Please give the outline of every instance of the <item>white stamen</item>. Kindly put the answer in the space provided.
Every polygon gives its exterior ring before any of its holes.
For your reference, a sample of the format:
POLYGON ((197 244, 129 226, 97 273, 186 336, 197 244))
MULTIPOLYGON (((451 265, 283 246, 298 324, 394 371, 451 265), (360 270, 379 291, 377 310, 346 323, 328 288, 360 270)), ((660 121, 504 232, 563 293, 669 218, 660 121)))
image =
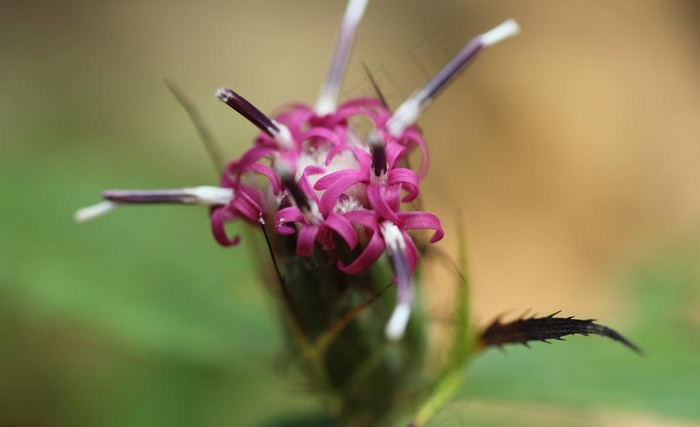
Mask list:
POLYGON ((368 0, 350 0, 348 3, 345 14, 345 18, 346 22, 351 23, 356 26, 362 18, 364 14, 366 7, 368 3, 368 0))
POLYGON ((273 170, 278 176, 283 178, 286 177, 292 177, 293 175, 294 169, 291 164, 287 160, 283 158, 278 155, 275 155, 272 166, 273 170))
POLYGON ((155 203, 170 203, 193 204, 205 206, 227 205, 234 197, 234 190, 227 188, 208 186, 200 186, 175 190, 111 190, 112 195, 107 197, 113 198, 118 201, 107 200, 91 206, 80 209, 75 213, 74 218, 76 222, 83 222, 105 214, 124 204, 155 203), (118 192, 119 195, 113 194, 118 192))
POLYGON ((398 250, 404 252, 406 248, 404 237, 400 229, 394 224, 388 221, 385 221, 380 224, 381 232, 387 247, 390 251, 396 251, 398 250))
POLYGON ((280 146, 283 149, 287 151, 294 149, 294 141, 291 132, 287 126, 278 122, 273 119, 272 121, 275 126, 277 126, 278 130, 271 128, 267 129, 272 133, 275 140, 280 146))
POLYGON ((410 126, 414 124, 422 113, 439 93, 476 54, 481 48, 491 46, 503 40, 519 33, 520 27, 514 19, 508 19, 499 25, 473 39, 438 73, 423 87, 412 94, 394 113, 387 124, 388 129, 392 136, 398 137, 410 126))
POLYGON ((338 33, 334 53, 331 62, 329 72, 323 85, 315 107, 317 114, 321 116, 329 114, 335 111, 337 106, 337 100, 339 93, 342 79, 352 47, 355 36, 356 30, 367 6, 369 0, 349 0, 341 25, 340 33, 338 33))
POLYGON ((113 210, 119 206, 119 204, 109 201, 103 201, 94 205, 79 209, 74 215, 74 220, 77 222, 84 222, 105 214, 113 210))
POLYGON ((194 203, 205 206, 222 205, 226 205, 233 199, 234 195, 233 190, 229 188, 216 187, 212 186, 198 186, 200 187, 186 188, 183 189, 183 193, 196 197, 196 201, 194 203))
POLYGON ((516 35, 520 32, 520 28, 517 22, 513 19, 508 19, 499 25, 481 35, 481 41, 484 46, 491 46, 508 38, 516 35))
POLYGON ((398 341, 403 338, 411 312, 411 306, 408 304, 398 304, 395 308, 385 328, 385 336, 392 341, 398 341))
POLYGON ((423 94, 416 92, 397 108, 387 124, 387 128, 391 135, 398 137, 403 133, 406 128, 414 124, 418 119, 420 115, 427 105, 421 105, 421 101, 425 99, 423 94))

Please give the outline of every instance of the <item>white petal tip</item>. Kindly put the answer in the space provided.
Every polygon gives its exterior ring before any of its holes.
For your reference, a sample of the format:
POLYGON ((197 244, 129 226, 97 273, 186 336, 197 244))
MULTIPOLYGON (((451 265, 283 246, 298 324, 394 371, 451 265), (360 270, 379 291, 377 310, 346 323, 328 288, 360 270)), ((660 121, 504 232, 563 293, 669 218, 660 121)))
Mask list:
POLYGON ((105 214, 115 209, 119 205, 115 203, 110 201, 104 201, 97 204, 87 207, 78 210, 74 215, 74 220, 79 223, 84 222, 105 214))
POLYGON ((406 304, 398 304, 395 308, 385 328, 385 335, 388 340, 393 341, 400 341, 403 337, 410 317, 411 309, 410 305, 406 304))
POLYGON ((508 19, 499 25, 481 35, 481 43, 485 46, 490 46, 500 42, 510 37, 517 35, 520 31, 520 27, 514 19, 508 19))

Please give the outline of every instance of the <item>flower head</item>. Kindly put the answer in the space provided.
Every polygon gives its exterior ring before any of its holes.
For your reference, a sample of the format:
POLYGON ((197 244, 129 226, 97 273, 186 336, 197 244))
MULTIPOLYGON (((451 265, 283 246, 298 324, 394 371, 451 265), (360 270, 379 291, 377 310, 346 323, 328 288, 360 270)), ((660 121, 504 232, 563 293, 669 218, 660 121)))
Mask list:
MULTIPOLYGON (((339 417, 349 425, 385 425, 387 420, 412 413, 411 425, 421 425, 456 392, 466 360, 478 350, 490 346, 560 338, 572 334, 595 334, 610 337, 639 352, 638 348, 612 329, 584 320, 551 316, 523 318, 507 323, 496 321, 480 333, 472 333, 468 317, 467 291, 463 257, 458 269, 458 287, 452 340, 446 353, 436 352, 439 366, 429 366, 424 348, 427 326, 413 313, 419 301, 414 292, 414 276, 420 255, 412 233, 416 230, 431 230, 430 243, 438 242, 445 235, 437 215, 415 210, 412 203, 420 196, 420 186, 429 169, 428 148, 416 123, 421 114, 456 75, 481 50, 519 32, 518 25, 511 19, 471 40, 443 69, 392 112, 381 95, 338 102, 339 90, 351 50, 353 38, 368 0, 349 0, 329 71, 314 107, 301 103, 291 104, 273 118, 266 115, 238 93, 228 88, 219 89, 215 96, 261 130, 250 149, 224 166, 218 185, 169 190, 110 190, 103 193, 104 202, 78 211, 75 220, 82 221, 99 216, 124 204, 163 203, 195 204, 209 207, 212 235, 221 246, 236 246, 241 237, 227 233, 226 224, 237 220, 262 227, 274 269, 290 338, 305 370, 318 390, 334 396, 339 417), (415 171, 406 159, 411 150, 421 151, 421 166, 415 171), (396 288, 396 301, 382 297, 385 290, 392 286, 396 288), (356 123, 370 123, 370 130, 361 133, 356 123)), ((210 139, 202 132, 205 143, 210 139)))
POLYGON ((224 246, 234 246, 240 242, 240 236, 229 236, 224 224, 237 220, 255 224, 273 222, 275 234, 296 237, 296 256, 308 257, 319 251, 336 262, 338 270, 348 274, 359 274, 386 254, 391 262, 397 287, 397 305, 386 326, 386 337, 397 340, 402 336, 410 315, 412 303, 412 276, 420 256, 409 232, 421 229, 433 230, 431 242, 438 242, 444 235, 439 219, 432 213, 413 211, 408 203, 419 197, 421 181, 428 171, 429 162, 427 146, 415 121, 452 77, 482 48, 518 32, 517 24, 511 20, 473 39, 447 66, 392 113, 381 99, 357 98, 338 104, 338 93, 357 27, 367 4, 367 0, 350 0, 343 20, 331 66, 315 107, 299 103, 293 104, 273 118, 267 116, 241 95, 228 88, 217 89, 216 96, 261 130, 252 147, 239 158, 227 164, 217 187, 200 187, 192 189, 144 191, 109 191, 104 193, 105 202, 79 211, 75 219, 84 220, 99 215, 126 203, 192 203, 210 206, 211 227, 215 241, 224 246), (421 167, 415 171, 407 167, 406 158, 410 150, 418 148, 422 155, 421 167), (369 122, 372 128, 363 135, 355 128, 359 118, 369 122), (348 250, 356 255, 348 260, 348 250))

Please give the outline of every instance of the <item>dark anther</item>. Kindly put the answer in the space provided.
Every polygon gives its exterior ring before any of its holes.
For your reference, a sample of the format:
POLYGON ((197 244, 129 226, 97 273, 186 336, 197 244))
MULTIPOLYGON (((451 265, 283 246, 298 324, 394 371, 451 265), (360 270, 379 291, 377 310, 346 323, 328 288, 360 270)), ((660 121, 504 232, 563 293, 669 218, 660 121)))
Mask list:
POLYGON ((191 194, 186 193, 181 190, 107 190, 102 193, 103 198, 110 201, 119 203, 142 204, 185 203, 193 203, 197 201, 197 197, 191 194))
POLYGON ((279 129, 270 118, 243 97, 232 90, 227 88, 222 88, 217 91, 216 96, 222 101, 232 108, 264 132, 273 137, 273 131, 279 131, 279 129))
POLYGON ((286 177, 282 179, 283 185, 288 189, 297 206, 301 211, 305 212, 310 210, 311 206, 309 202, 308 197, 304 192, 300 186, 296 183, 293 177, 286 177))
POLYGON ((380 140, 380 136, 376 133, 371 133, 368 142, 371 150, 372 158, 371 168, 374 175, 378 177, 387 174, 387 160, 386 153, 383 142, 380 140))

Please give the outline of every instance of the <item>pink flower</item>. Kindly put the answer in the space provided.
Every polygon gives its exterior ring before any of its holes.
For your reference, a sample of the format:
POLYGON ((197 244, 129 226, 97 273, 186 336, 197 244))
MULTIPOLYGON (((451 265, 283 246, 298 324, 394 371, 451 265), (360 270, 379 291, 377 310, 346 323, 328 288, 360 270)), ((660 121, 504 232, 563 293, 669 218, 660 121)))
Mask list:
POLYGON ((276 234, 296 237, 296 256, 307 257, 319 252, 337 262, 337 268, 347 274, 360 274, 386 253, 391 264, 397 288, 397 305, 385 329, 389 339, 400 339, 409 319, 412 303, 412 274, 418 262, 419 253, 409 233, 415 230, 426 229, 434 231, 430 243, 438 242, 444 234, 438 217, 426 212, 415 212, 406 204, 419 197, 421 182, 429 168, 428 149, 415 123, 422 112, 457 73, 478 51, 516 33, 518 28, 514 21, 508 21, 471 41, 448 65, 392 113, 381 98, 357 98, 338 104, 339 89, 349 56, 355 32, 366 6, 366 0, 350 0, 342 25, 328 75, 314 107, 299 103, 292 104, 274 118, 269 117, 233 90, 225 88, 217 90, 217 97, 261 130, 253 146, 238 159, 227 164, 220 180, 220 187, 198 187, 190 189, 143 192, 115 191, 104 193, 105 202, 78 212, 76 219, 86 219, 99 215, 125 203, 191 203, 210 206, 211 228, 216 241, 224 246, 237 245, 241 238, 226 234, 225 224, 237 219, 256 224, 272 221, 276 234), (420 151, 423 159, 417 172, 407 168, 406 156, 413 147, 420 151), (347 266, 337 257, 338 248, 359 254, 347 266), (358 119, 368 120, 373 127, 365 136, 353 129, 358 119))

